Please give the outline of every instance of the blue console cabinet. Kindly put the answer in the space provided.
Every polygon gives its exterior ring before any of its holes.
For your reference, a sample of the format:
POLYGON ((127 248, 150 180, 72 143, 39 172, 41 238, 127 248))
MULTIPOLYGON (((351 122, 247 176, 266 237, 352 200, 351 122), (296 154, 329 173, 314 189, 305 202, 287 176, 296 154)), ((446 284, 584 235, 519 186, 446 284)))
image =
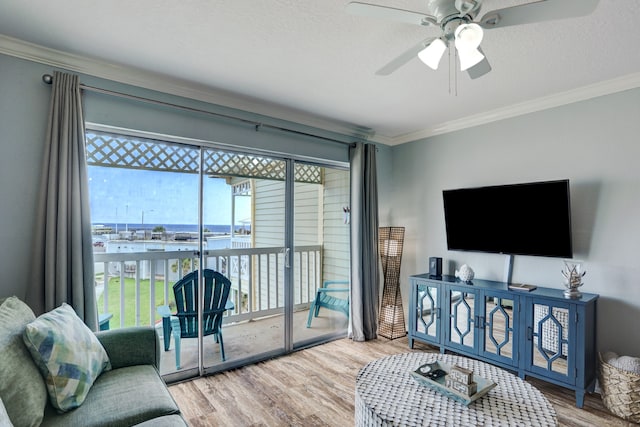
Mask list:
POLYGON ((580 299, 565 299, 562 289, 538 287, 532 291, 510 290, 507 283, 494 281, 478 280, 463 282, 452 276, 442 276, 438 277, 422 274, 410 277, 409 345, 412 349, 415 339, 439 347, 442 354, 447 350, 491 363, 515 372, 522 378, 532 376, 574 390, 576 395, 576 407, 583 407, 585 393, 594 389, 597 373, 596 324, 596 311, 598 295, 583 293, 580 299))

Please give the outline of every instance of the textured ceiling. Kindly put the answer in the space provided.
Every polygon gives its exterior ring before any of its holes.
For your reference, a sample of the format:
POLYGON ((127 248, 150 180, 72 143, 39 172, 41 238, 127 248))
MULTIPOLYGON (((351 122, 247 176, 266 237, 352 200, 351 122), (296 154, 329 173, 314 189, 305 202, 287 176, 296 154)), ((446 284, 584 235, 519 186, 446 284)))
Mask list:
MULTIPOLYGON (((478 80, 470 80, 466 73, 450 71, 445 57, 438 71, 431 71, 416 58, 386 78, 374 72, 402 52, 434 33, 432 29, 345 13, 346 0, 106 0, 0 0, 0 34, 64 52, 148 71, 203 88, 254 101, 255 105, 270 105, 349 126, 373 129, 376 137, 392 142, 447 123, 640 72, 640 0, 601 0, 594 13, 586 17, 510 27, 485 31, 482 47, 494 70, 478 80)), ((427 11, 425 0, 370 0, 371 3, 423 12, 427 11)), ((528 2, 513 0, 484 0, 483 13, 498 8, 528 2)))

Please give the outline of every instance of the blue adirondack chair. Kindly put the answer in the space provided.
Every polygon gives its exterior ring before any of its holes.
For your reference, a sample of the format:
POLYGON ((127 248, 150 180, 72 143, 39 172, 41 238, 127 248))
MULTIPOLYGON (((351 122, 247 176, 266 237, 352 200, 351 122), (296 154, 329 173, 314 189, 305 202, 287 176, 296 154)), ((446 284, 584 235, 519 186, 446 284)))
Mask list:
MULTIPOLYGON (((158 312, 163 319, 163 330, 165 351, 169 350, 171 334, 174 336, 176 361, 176 369, 180 369, 180 338, 198 338, 198 311, 197 307, 198 293, 198 271, 196 270, 186 275, 173 286, 177 312, 172 314, 168 306, 158 307, 158 312)), ((235 307, 228 299, 231 286, 230 280, 220 273, 210 269, 203 270, 204 285, 203 336, 214 335, 219 344, 222 362, 226 360, 222 335, 222 325, 223 315, 226 310, 231 310, 235 307)))
POLYGON ((337 280, 331 281, 324 281, 321 287, 316 290, 316 297, 311 304, 309 311, 308 319, 306 327, 310 328, 313 317, 317 317, 319 313, 320 308, 323 307, 328 309, 343 312, 348 318, 349 314, 349 281, 337 280), (332 287, 335 285, 339 285, 341 287, 332 287))

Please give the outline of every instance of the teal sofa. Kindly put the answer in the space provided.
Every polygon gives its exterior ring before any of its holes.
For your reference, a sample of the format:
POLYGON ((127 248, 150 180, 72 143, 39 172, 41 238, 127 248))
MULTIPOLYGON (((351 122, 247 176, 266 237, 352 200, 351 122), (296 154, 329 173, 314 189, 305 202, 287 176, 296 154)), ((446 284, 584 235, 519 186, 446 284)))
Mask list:
POLYGON ((4 299, 0 298, 0 346, 3 346, 0 361, 0 371, 4 384, 0 384, 0 403, 14 426, 32 425, 51 426, 145 426, 183 426, 187 425, 158 371, 160 359, 160 343, 155 330, 150 327, 127 328, 97 332, 96 335, 108 355, 112 369, 102 373, 92 385, 83 403, 78 408, 59 414, 52 406, 47 397, 43 397, 41 390, 46 390, 36 381, 44 381, 22 340, 20 328, 25 328, 34 315, 28 307, 15 304, 9 308, 4 299))

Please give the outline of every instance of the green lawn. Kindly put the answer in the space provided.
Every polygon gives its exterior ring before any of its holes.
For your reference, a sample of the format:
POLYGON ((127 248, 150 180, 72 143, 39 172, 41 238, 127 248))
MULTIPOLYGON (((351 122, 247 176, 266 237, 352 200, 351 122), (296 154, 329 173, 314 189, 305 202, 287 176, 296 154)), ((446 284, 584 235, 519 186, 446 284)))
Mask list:
MULTIPOLYGON (((114 315, 109 323, 112 329, 120 327, 120 321, 121 317, 120 308, 120 296, 121 294, 119 277, 113 277, 109 279, 108 290, 108 312, 114 315)), ((136 284, 134 278, 125 278, 125 295, 124 326, 136 326, 136 284)), ((150 299, 150 280, 140 280, 140 325, 150 325, 149 303, 150 299)), ((155 307, 159 306, 164 304, 164 296, 163 281, 155 281, 155 307)), ((98 298, 98 309, 101 315, 104 311, 103 307, 104 301, 104 293, 98 298)), ((169 296, 170 300, 169 304, 173 311, 175 307, 173 296, 171 289, 172 284, 171 282, 169 296)), ((160 319, 154 309, 152 314, 154 317, 154 323, 160 319)))

